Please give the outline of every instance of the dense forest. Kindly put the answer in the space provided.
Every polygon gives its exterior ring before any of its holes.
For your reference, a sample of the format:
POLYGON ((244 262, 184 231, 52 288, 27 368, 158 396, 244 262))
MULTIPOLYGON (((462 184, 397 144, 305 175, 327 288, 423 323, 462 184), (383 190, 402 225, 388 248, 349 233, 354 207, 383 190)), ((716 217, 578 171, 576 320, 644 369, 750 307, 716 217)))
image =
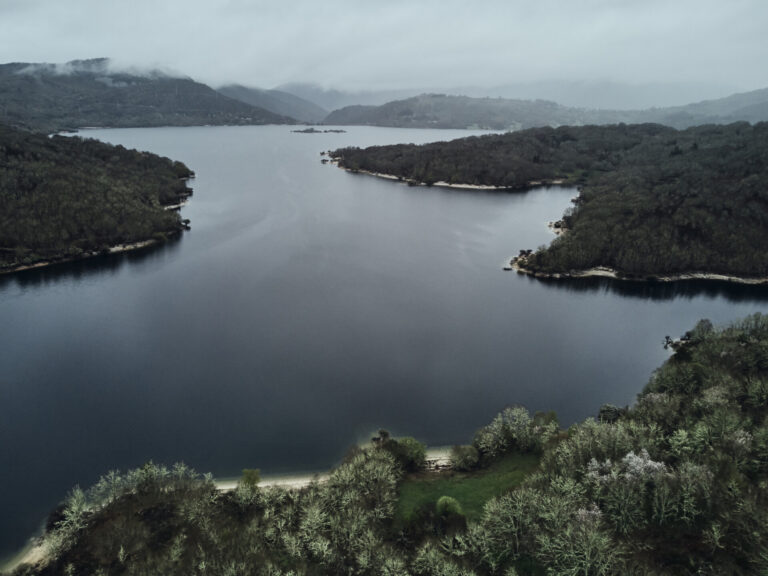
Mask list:
POLYGON ((93 126, 124 127, 214 125, 293 124, 295 120, 225 96, 205 85, 188 78, 170 76, 157 71, 142 74, 123 71, 113 71, 109 60, 104 58, 58 64, 15 63, 0 65, 0 123, 42 132, 51 132, 93 126))
POLYGON ((44 544, 46 558, 40 564, 17 566, 14 575, 83 574, 199 574, 264 575, 338 574, 426 576, 544 574, 603 575, 766 574, 768 562, 768 318, 757 314, 719 330, 704 319, 678 341, 667 339, 675 354, 655 373, 631 408, 602 405, 597 416, 561 431, 551 413, 531 415, 523 407, 509 407, 476 433, 471 444, 452 448, 453 471, 423 472, 424 446, 412 438, 394 439, 382 430, 369 447, 352 449, 327 480, 296 490, 258 487, 258 472, 247 469, 234 491, 219 491, 209 476, 201 476, 180 463, 171 469, 151 463, 127 473, 110 472, 88 491, 75 488, 48 520, 44 544), (522 477, 507 476, 479 505, 469 501, 476 485, 504 463, 524 462, 522 477), (402 503, 415 484, 435 488, 407 513, 402 503), (458 477, 469 487, 463 496, 437 481, 458 477))
POLYGON ((107 250, 113 246, 150 240, 161 241, 183 229, 185 225, 178 212, 165 209, 192 194, 185 181, 194 174, 184 164, 154 155, 77 137, 46 136, 25 132, 0 125, 0 272, 34 264, 82 257, 107 250))
POLYGON ((426 94, 388 102, 379 106, 351 105, 331 112, 324 120, 325 124, 386 126, 420 128, 464 128, 515 129, 546 126, 627 123, 658 123, 677 128, 683 128, 710 123, 724 124, 739 121, 757 122, 768 120, 768 88, 682 106, 653 108, 644 110, 611 110, 563 106, 551 101, 502 98, 484 98, 439 94, 426 94))
POLYGON ((753 277, 768 276, 768 123, 708 125, 679 130, 654 124, 543 128, 422 145, 375 146, 365 149, 347 148, 329 152, 343 168, 393 175, 412 183, 439 183, 499 186, 510 189, 523 189, 535 182, 559 181, 582 189, 575 206, 568 210, 562 220, 567 233, 525 258, 525 269, 545 274, 566 274, 600 266, 612 268, 628 278, 698 272, 753 277))

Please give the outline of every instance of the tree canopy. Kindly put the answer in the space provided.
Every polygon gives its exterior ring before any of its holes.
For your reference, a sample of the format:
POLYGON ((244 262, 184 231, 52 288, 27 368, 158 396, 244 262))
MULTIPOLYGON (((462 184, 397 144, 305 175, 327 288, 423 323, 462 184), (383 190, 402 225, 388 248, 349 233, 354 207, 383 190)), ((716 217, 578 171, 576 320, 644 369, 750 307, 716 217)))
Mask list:
POLYGON ((537 182, 561 181, 582 188, 576 206, 566 212, 562 221, 568 232, 526 259, 525 267, 533 271, 554 274, 607 266, 629 277, 696 272, 710 272, 750 277, 768 275, 768 123, 708 125, 679 130, 654 124, 547 128, 538 128, 512 133, 469 138, 423 145, 376 146, 364 149, 346 148, 330 152, 347 169, 394 175, 406 181, 430 184, 440 181, 455 184, 498 186, 509 189, 523 189, 537 182))
POLYGON ((125 474, 110 472, 89 490, 74 489, 48 520, 46 563, 17 568, 15 575, 92 574, 160 574, 317 575, 321 574, 402 575, 619 574, 764 574, 768 568, 768 318, 757 314, 719 330, 705 319, 674 343, 674 355, 655 373, 632 407, 600 411, 601 419, 588 419, 561 432, 550 414, 531 415, 519 405, 504 410, 476 434, 473 444, 479 456, 471 466, 491 466, 513 454, 538 454, 539 468, 487 501, 480 517, 465 517, 459 491, 435 498, 431 513, 417 514, 404 526, 394 521, 407 464, 399 461, 391 438, 383 435, 370 447, 351 451, 328 479, 298 490, 256 486, 245 479, 233 492, 218 491, 209 476, 200 476, 181 464, 170 469, 151 463, 125 474))
POLYGON ((182 163, 154 155, 79 137, 45 136, 25 132, 0 125, 0 255, 0 272, 45 261, 56 261, 86 256, 113 246, 150 240, 161 241, 183 229, 184 225, 178 212, 164 209, 187 197, 191 192, 184 181, 194 173, 182 163))

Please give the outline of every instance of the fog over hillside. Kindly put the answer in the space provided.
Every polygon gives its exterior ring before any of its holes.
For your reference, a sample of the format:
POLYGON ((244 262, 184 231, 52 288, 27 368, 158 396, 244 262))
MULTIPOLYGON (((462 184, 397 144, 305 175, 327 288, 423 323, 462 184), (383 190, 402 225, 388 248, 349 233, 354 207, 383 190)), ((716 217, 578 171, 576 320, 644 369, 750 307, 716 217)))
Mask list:
MULTIPOLYGON (((387 100, 436 91, 475 96, 497 96, 522 99, 545 98, 570 106, 630 109, 684 104, 768 87, 768 48, 763 27, 768 18, 768 4, 760 0, 695 0, 631 2, 595 0, 573 3, 550 0, 494 0, 472 4, 455 0, 373 3, 332 0, 321 3, 299 0, 270 4, 240 0, 138 0, 128 3, 105 3, 99 0, 6 0, 0 3, 0 30, 4 62, 62 62, 106 55, 129 72, 148 69, 177 70, 213 87, 232 84, 269 89, 301 83, 352 93, 393 92, 387 100)), ((382 104, 359 99, 355 102, 315 102, 326 109, 355 103, 382 104)))

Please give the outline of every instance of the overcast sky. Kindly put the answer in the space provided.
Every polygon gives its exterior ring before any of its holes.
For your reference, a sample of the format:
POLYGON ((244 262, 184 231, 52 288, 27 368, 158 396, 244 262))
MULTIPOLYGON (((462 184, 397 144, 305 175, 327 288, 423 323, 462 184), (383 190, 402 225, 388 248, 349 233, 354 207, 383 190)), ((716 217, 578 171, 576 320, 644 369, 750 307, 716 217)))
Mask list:
POLYGON ((274 0, 269 2, 258 0, 0 0, 0 62, 54 62, 108 56, 123 64, 170 69, 214 85, 232 81, 266 88, 289 82, 314 82, 330 88, 377 89, 469 85, 493 85, 554 79, 612 80, 637 83, 674 81, 716 83, 742 90, 768 87, 768 0, 274 0))

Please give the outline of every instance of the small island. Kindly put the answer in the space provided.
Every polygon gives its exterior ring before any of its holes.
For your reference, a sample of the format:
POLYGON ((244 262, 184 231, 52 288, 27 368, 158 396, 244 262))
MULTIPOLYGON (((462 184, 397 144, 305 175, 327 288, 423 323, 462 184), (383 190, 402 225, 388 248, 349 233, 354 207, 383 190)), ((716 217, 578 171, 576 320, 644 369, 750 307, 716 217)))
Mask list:
POLYGON ((340 129, 330 129, 320 130, 313 127, 308 128, 299 130, 291 130, 292 133, 309 134, 335 133, 346 133, 346 130, 340 129))
POLYGON ((0 180, 0 273, 14 272, 99 255, 138 249, 162 242, 189 228, 189 221, 181 217, 178 210, 192 193, 186 182, 195 174, 182 163, 158 156, 75 136, 43 136, 0 125, 0 164, 3 168, 0 180))
POLYGON ((542 277, 563 278, 598 274, 623 279, 676 279, 699 278, 756 283, 768 278, 768 123, 750 124, 743 122, 726 125, 707 125, 679 130, 655 124, 542 128, 421 145, 374 146, 365 149, 344 148, 330 152, 331 159, 347 170, 378 175, 413 184, 434 185, 514 191, 549 184, 577 186, 581 192, 561 219, 561 234, 547 247, 526 253, 513 262, 517 270, 542 277))

